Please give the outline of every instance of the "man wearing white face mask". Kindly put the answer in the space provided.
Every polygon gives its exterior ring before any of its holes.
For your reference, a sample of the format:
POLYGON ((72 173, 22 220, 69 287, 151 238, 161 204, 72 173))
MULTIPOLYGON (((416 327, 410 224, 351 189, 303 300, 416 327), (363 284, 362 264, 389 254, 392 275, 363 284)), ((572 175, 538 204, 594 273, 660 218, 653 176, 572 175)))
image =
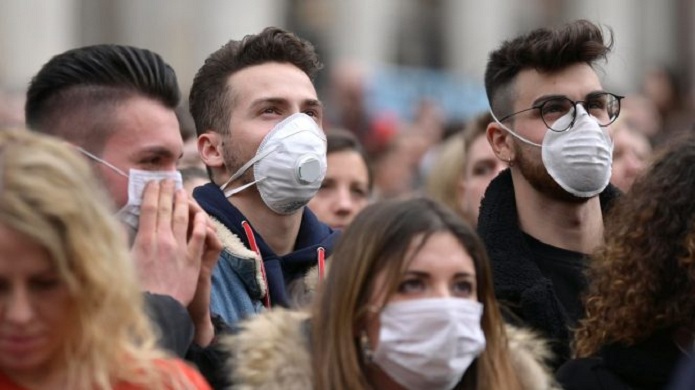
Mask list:
POLYGON ((311 79, 321 66, 311 44, 279 28, 268 28, 256 35, 250 35, 239 41, 231 41, 210 56, 195 77, 190 94, 190 106, 198 134, 198 149, 211 177, 211 183, 194 190, 194 197, 215 221, 224 249, 213 275, 211 309, 231 324, 272 306, 288 307, 306 303, 322 272, 326 257, 330 254, 337 234, 324 224, 305 206, 318 190, 326 173, 326 139, 321 127, 323 110, 311 79))
POLYGON ((94 45, 71 50, 53 57, 34 77, 28 90, 25 110, 27 123, 34 130, 64 139, 94 163, 93 167, 118 211, 117 216, 131 232, 131 254, 136 267, 150 316, 160 330, 160 346, 193 360, 208 378, 214 384, 210 375, 219 375, 219 367, 213 367, 216 354, 210 347, 216 332, 209 309, 211 272, 221 249, 221 245, 206 215, 181 189, 181 175, 175 168, 183 145, 175 110, 181 97, 174 71, 158 54, 134 47, 114 45, 94 45))
POLYGON ((609 184, 613 144, 609 125, 619 116, 621 96, 604 91, 594 67, 595 62, 606 57, 612 46, 611 38, 606 44, 601 28, 587 21, 576 21, 554 30, 540 29, 504 43, 490 55, 485 77, 486 89, 494 121, 487 126, 487 138, 498 158, 509 163, 510 167, 491 182, 482 201, 478 223, 478 230, 490 254, 497 298, 508 305, 510 319, 534 328, 551 341, 556 357, 553 363, 556 367, 569 358, 571 329, 584 314, 580 295, 586 283, 584 276, 585 255, 591 253, 603 240, 603 215, 619 192, 609 184))

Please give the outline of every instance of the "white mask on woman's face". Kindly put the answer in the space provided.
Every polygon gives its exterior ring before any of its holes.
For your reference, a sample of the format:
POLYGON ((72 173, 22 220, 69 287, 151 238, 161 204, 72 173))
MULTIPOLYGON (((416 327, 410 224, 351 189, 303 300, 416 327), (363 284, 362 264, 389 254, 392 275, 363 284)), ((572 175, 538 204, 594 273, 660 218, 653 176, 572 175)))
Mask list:
POLYGON ((484 349, 486 344, 485 336, 481 328, 483 305, 475 300, 457 298, 430 298, 396 302, 386 305, 380 314, 379 341, 373 355, 373 361, 394 380, 409 390, 425 389, 430 390, 449 390, 459 382, 470 365, 484 349))

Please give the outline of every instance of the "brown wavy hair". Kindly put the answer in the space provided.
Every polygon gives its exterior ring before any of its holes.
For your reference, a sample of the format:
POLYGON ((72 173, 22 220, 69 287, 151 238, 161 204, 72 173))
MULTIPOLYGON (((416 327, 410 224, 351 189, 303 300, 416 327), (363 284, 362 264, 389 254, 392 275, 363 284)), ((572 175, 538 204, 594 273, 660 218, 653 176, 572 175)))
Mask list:
POLYGON ((596 354, 605 345, 615 343, 632 345, 650 336, 657 330, 683 326, 693 329, 695 321, 695 138, 691 137, 673 144, 662 152, 644 176, 636 180, 629 193, 619 200, 607 218, 605 230, 606 243, 593 255, 589 269, 590 285, 585 300, 587 314, 575 335, 575 348, 578 358, 596 354))

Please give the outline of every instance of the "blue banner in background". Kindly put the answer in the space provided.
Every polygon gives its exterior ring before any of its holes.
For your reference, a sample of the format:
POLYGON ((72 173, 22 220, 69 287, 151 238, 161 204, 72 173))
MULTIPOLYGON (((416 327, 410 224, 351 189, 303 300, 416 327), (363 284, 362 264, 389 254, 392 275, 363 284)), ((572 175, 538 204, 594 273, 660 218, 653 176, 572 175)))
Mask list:
POLYGON ((377 69, 372 75, 367 94, 367 101, 370 114, 390 112, 407 121, 412 120, 419 102, 426 98, 435 102, 444 110, 448 120, 466 121, 473 116, 488 110, 488 104, 483 84, 450 73, 426 69, 392 66, 385 66, 377 69))

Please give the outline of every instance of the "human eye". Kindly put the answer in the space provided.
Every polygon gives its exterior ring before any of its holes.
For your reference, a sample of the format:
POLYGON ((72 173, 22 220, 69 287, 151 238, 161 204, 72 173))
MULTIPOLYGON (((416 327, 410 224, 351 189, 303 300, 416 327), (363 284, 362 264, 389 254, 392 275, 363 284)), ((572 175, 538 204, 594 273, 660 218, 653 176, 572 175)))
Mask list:
POLYGON ((476 177, 481 177, 490 175, 494 170, 494 163, 487 161, 479 161, 474 164, 472 171, 472 175, 476 177))
POLYGON ((452 288, 454 295, 463 297, 467 297, 471 295, 474 290, 474 286, 473 282, 467 279, 462 279, 454 282, 452 288))
POLYGON ((333 188, 334 186, 335 188, 335 183, 333 180, 327 179, 323 181, 322 182, 320 188, 320 189, 324 190, 328 190, 333 188))
POLYGON ((61 279, 57 276, 48 276, 46 277, 40 277, 30 280, 29 287, 30 285, 31 290, 38 292, 46 292, 51 291, 57 288, 62 283, 61 279))
POLYGON ((418 278, 409 278, 404 280, 399 284, 398 288, 398 292, 402 294, 410 294, 423 292, 425 288, 425 284, 424 281, 418 278))
POLYGON ((600 95, 596 95, 590 96, 587 100, 586 105, 586 109, 589 110, 594 110, 598 109, 601 110, 605 110, 607 103, 606 104, 607 96, 604 94, 598 94, 600 95))
POLYGON ((147 156, 143 158, 139 161, 139 165, 149 167, 156 167, 162 165, 163 160, 162 156, 156 155, 152 155, 154 156, 147 156))
POLYGON ((303 113, 311 117, 318 117, 319 115, 318 111, 315 109, 307 109, 309 110, 305 110, 303 113))
POLYGON ((265 107, 261 110, 261 114, 266 115, 277 115, 281 113, 280 109, 276 106, 272 105, 271 106, 267 106, 265 107))
POLYGON ((368 191, 366 187, 360 185, 356 185, 351 187, 351 190, 352 194, 359 198, 366 198, 368 195, 368 191))
POLYGON ((541 104, 540 108, 543 116, 553 116, 558 118, 566 113, 571 109, 572 103, 566 98, 555 98, 547 100, 541 104))

